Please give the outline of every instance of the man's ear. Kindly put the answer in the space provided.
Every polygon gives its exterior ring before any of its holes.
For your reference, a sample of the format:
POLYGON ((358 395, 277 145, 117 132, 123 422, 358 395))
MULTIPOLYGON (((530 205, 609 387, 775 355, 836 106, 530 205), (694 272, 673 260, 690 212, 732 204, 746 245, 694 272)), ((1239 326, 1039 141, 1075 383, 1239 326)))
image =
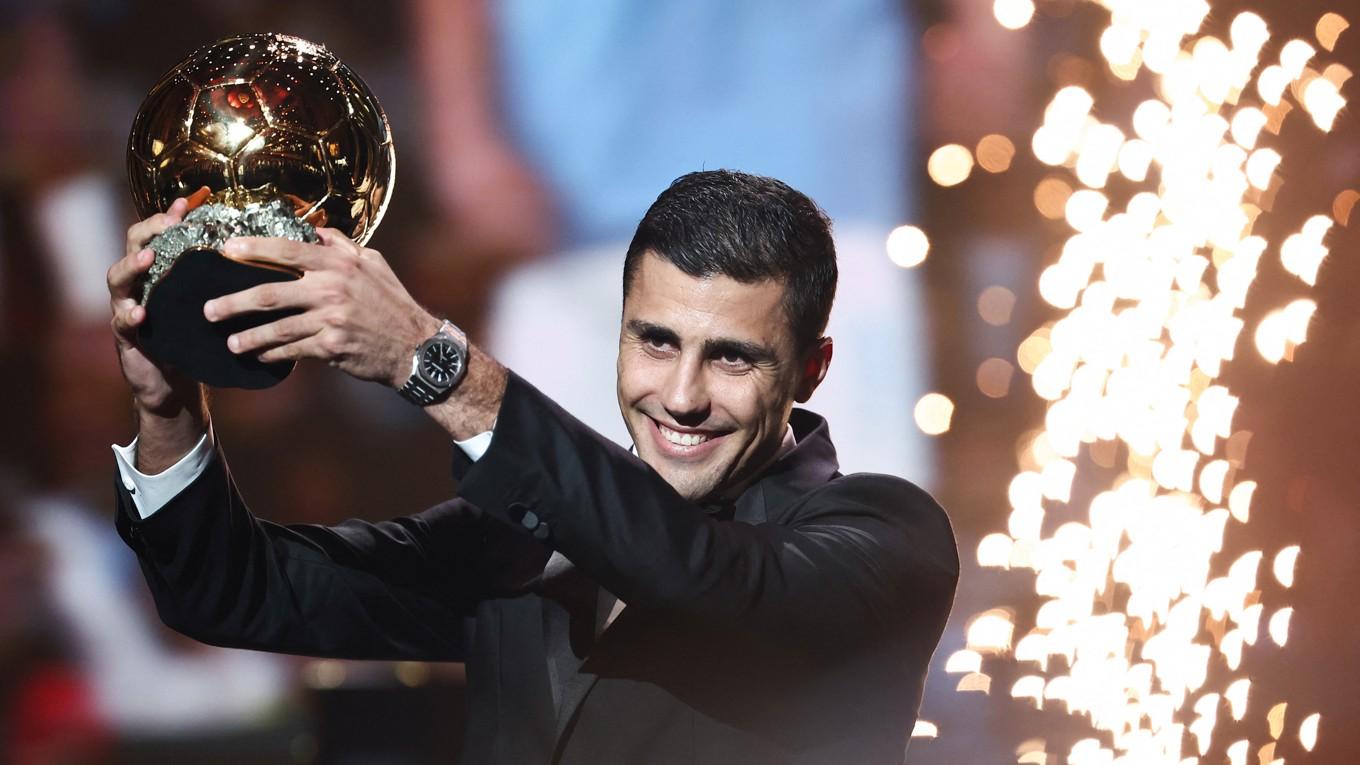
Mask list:
POLYGON ((804 360, 798 387, 795 394, 795 401, 799 403, 805 403, 824 379, 829 367, 833 354, 833 340, 829 337, 823 337, 818 340, 813 349, 809 351, 804 360))

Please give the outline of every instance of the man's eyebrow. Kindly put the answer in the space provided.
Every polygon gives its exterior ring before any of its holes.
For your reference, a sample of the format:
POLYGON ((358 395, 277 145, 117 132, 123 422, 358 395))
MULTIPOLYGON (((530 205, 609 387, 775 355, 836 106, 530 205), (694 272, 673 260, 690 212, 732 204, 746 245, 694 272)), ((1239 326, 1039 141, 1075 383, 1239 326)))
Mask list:
POLYGON ((627 322, 626 327, 631 334, 642 338, 655 339, 678 344, 679 337, 674 331, 664 326, 637 319, 632 319, 627 322))
MULTIPOLYGON (((773 361, 778 356, 773 349, 758 343, 728 338, 719 338, 706 340, 703 347, 705 357, 713 358, 725 355, 738 355, 757 363, 773 361)), ((665 326, 638 319, 631 319, 626 324, 627 330, 635 336, 646 339, 653 339, 679 345, 679 336, 675 331, 665 326)))
POLYGON ((721 338, 706 341, 704 345, 705 357, 714 358, 731 355, 741 356, 755 363, 761 363, 773 361, 776 357, 774 350, 757 343, 733 339, 721 338))

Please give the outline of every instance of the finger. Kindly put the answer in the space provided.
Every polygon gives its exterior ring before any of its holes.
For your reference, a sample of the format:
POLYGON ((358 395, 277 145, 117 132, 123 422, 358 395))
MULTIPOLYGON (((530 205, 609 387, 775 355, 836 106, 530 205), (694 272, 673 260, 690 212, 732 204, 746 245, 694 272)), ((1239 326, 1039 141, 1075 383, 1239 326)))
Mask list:
POLYGON ((114 301, 130 297, 133 286, 137 279, 149 269, 154 260, 154 253, 149 249, 141 249, 115 262, 110 268, 107 274, 107 281, 111 297, 114 301))
POLYGON ((309 314, 300 314, 239 332, 228 337, 227 344, 231 351, 238 354, 252 352, 297 342, 315 335, 321 328, 317 318, 309 314))
POLYGON ((358 258, 387 263, 379 251, 362 246, 340 230, 333 228, 318 228, 317 233, 323 244, 339 250, 352 252, 358 258))
POLYGON ((148 242, 155 236, 171 226, 179 223, 187 212, 187 203, 185 199, 179 198, 174 201, 166 212, 157 214, 135 224, 128 229, 126 243, 125 254, 132 254, 145 247, 148 242))
POLYGON ((185 212, 195 209, 203 204, 211 194, 211 190, 208 186, 204 185, 188 196, 185 200, 185 212))
POLYGON ((332 355, 322 346, 318 335, 313 335, 291 343, 280 345, 257 354, 257 359, 263 363, 273 363, 283 361, 297 361, 305 358, 326 359, 334 366, 337 362, 332 355))
POLYGON ((136 329, 145 320, 146 312, 143 306, 135 304, 128 309, 115 311, 112 321, 112 327, 115 334, 118 338, 131 342, 135 339, 136 329))
POLYGON ((205 302, 203 309, 204 316, 210 321, 219 321, 243 314, 285 308, 305 308, 311 306, 311 291, 299 280, 291 280, 286 282, 269 282, 205 302))
POLYGON ((227 257, 240 261, 263 261, 292 267, 302 271, 323 270, 336 264, 337 254, 335 249, 320 245, 280 238, 252 237, 232 237, 225 242, 223 252, 227 257))
POLYGON ((317 227, 316 232, 323 245, 351 253, 357 256, 362 256, 364 250, 360 246, 338 229, 325 227, 317 227))

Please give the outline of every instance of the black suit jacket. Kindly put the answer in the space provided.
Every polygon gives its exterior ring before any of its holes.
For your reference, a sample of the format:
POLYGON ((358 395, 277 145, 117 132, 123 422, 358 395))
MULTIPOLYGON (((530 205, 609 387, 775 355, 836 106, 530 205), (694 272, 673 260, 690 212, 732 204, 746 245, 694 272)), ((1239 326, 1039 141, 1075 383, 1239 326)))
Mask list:
POLYGON ((512 374, 491 445, 477 464, 455 455, 460 496, 415 515, 379 523, 351 521, 333 527, 276 525, 250 515, 220 454, 204 474, 145 522, 118 481, 117 529, 137 554, 163 621, 189 636, 213 644, 319 656, 467 662, 469 712, 463 763, 794 763, 842 765, 901 762, 916 717, 928 664, 952 604, 959 563, 947 516, 926 493, 902 479, 881 475, 840 476, 825 421, 806 411, 793 412, 797 445, 727 507, 699 507, 681 498, 645 463, 601 438, 512 374), (628 606, 597 639, 604 618, 596 596, 601 586, 628 606), (577 569, 545 581, 543 567, 554 549, 573 561, 577 569))

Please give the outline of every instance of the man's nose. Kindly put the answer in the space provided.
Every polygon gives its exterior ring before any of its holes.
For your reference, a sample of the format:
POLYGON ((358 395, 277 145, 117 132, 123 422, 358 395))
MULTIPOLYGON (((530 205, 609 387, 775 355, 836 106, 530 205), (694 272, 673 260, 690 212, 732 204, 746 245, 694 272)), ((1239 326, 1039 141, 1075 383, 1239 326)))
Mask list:
POLYGON ((682 360, 673 367, 662 393, 663 404, 672 418, 680 425, 692 426, 703 422, 708 416, 710 404, 706 381, 701 361, 682 360))

